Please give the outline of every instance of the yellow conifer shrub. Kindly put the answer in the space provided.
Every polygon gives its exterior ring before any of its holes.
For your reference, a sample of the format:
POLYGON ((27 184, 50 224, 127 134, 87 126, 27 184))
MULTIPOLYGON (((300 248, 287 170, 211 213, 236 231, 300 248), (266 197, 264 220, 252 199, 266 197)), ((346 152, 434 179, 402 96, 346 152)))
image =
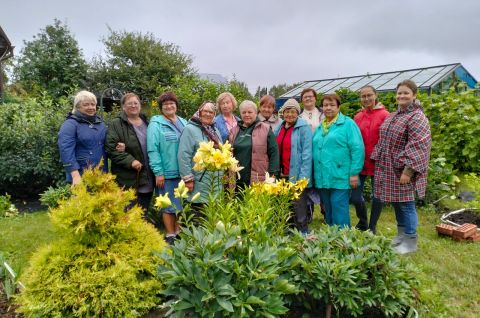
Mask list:
POLYGON ((126 212, 124 211, 134 197, 134 190, 124 191, 116 184, 114 175, 102 173, 98 168, 84 172, 82 183, 72 188, 72 196, 67 200, 61 201, 57 208, 50 210, 51 219, 56 228, 64 234, 62 239, 40 249, 32 257, 28 268, 21 278, 27 288, 17 298, 21 306, 19 310, 29 317, 139 317, 161 302, 160 293, 163 287, 161 282, 155 275, 157 267, 162 263, 155 253, 166 249, 166 244, 156 229, 141 218, 142 212, 137 205, 126 212))

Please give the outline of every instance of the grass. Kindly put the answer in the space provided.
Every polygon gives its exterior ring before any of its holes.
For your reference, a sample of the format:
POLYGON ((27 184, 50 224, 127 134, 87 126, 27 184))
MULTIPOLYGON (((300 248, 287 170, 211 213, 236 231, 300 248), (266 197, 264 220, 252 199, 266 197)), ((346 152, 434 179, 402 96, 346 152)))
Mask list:
POLYGON ((22 214, 21 216, 10 218, 0 218, 0 252, 2 252, 9 263, 16 272, 21 274, 22 271, 28 263, 28 259, 37 248, 53 240, 58 237, 53 228, 47 212, 38 212, 34 213, 22 214))
MULTIPOLYGON (((479 250, 480 244, 455 242, 449 238, 438 237, 435 230, 435 225, 439 223, 439 215, 428 208, 420 208, 419 213, 419 252, 406 256, 405 260, 416 264, 419 270, 419 278, 421 285, 419 292, 419 302, 417 309, 421 317, 447 317, 470 318, 477 317, 480 310, 480 283, 480 263, 479 250)), ((4 253, 16 271, 21 273, 28 263, 28 258, 38 247, 51 241, 58 237, 53 229, 46 212, 37 212, 19 217, 0 219, 0 251, 4 253)), ((391 208, 387 206, 382 213, 377 230, 379 235, 383 235, 390 238, 396 235, 396 226, 394 213, 391 208)), ((318 227, 320 218, 316 215, 312 228, 318 227)), ((352 212, 352 224, 356 224, 357 220, 356 216, 352 212)))

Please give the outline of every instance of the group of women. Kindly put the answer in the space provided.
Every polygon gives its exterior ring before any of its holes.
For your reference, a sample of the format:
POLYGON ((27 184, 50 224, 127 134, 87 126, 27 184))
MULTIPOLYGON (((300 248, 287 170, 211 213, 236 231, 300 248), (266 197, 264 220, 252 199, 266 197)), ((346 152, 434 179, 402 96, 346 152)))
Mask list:
MULTIPOLYGON (((212 173, 195 171, 193 159, 201 141, 212 141, 215 147, 228 140, 233 145, 233 154, 243 168, 235 188, 239 190, 255 182, 264 182, 266 174, 294 182, 303 178, 308 180, 308 187, 292 205, 293 215, 292 224, 306 236, 313 205, 321 202, 326 224, 343 227, 350 226, 349 202, 354 204, 359 221, 356 227, 361 230, 369 230, 374 233, 384 202, 392 202, 397 219, 398 234, 391 243, 400 254, 417 250, 415 193, 420 197, 425 195, 426 177, 431 141, 429 124, 416 97, 417 88, 414 82, 407 80, 397 84, 398 110, 390 114, 378 100, 377 92, 369 85, 359 90, 363 109, 352 119, 340 112, 341 99, 335 94, 324 95, 320 102, 320 109, 316 107, 317 93, 312 89, 305 89, 301 94, 302 109, 295 99, 288 99, 280 109, 281 119, 275 114, 275 99, 271 96, 262 96, 258 110, 254 102, 246 100, 239 105, 240 118, 235 115, 237 101, 231 93, 226 92, 219 95, 215 103, 208 101, 203 103, 188 122, 177 114, 179 103, 173 91, 164 93, 158 99, 161 115, 155 116, 149 122, 141 112, 140 98, 131 92, 121 99, 122 113, 107 127, 96 114, 96 100, 93 94, 82 90, 75 98, 74 107, 59 132, 59 148, 69 182, 79 184, 84 167, 100 164, 102 157, 105 170, 107 154, 111 161, 111 172, 117 175, 118 184, 137 190, 137 203, 147 211, 154 189, 158 195, 168 193, 173 206, 162 210, 167 242, 172 243, 180 229, 175 213, 183 208, 173 191, 182 179, 189 191, 188 201, 192 201, 193 194, 200 193, 200 197, 193 202, 193 209, 198 211, 208 198, 212 173), (372 205, 369 221, 363 193, 366 178, 371 177, 373 194, 372 205)), ((220 191, 221 183, 214 191, 220 191)))

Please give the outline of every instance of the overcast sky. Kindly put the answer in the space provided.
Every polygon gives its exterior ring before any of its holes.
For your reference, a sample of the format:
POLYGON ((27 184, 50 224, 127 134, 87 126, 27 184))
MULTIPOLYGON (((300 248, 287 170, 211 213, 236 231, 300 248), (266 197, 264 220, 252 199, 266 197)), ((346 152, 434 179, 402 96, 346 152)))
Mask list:
POLYGON ((63 0, 0 0, 0 25, 16 47, 15 54, 19 53, 25 40, 29 40, 55 18, 67 23, 77 40, 87 59, 102 52, 103 46, 99 39, 109 34, 108 26, 115 30, 151 32, 159 39, 177 44, 183 52, 193 57, 193 66, 200 72, 221 74, 231 79, 234 73, 238 79, 246 82, 253 93, 257 86, 270 86, 276 84, 398 70, 461 62, 476 79, 480 81, 480 0, 417 0, 391 1, 387 0, 363 1, 243 0, 239 1, 217 0, 160 0, 156 1, 96 0, 73 1, 63 0))

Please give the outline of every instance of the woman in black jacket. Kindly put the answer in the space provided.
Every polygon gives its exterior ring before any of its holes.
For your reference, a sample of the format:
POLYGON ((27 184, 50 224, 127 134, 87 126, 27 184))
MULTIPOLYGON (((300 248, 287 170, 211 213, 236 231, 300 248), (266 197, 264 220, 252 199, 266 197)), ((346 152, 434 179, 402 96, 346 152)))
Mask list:
POLYGON ((134 202, 139 204, 145 212, 147 211, 150 204, 153 192, 154 177, 149 167, 147 152, 147 145, 146 141, 148 121, 145 115, 141 113, 141 106, 139 97, 133 93, 128 93, 121 98, 122 111, 117 118, 113 119, 108 128, 106 146, 106 150, 108 155, 111 160, 111 171, 116 177, 117 182, 127 188, 134 188, 137 193, 137 200, 134 202))

